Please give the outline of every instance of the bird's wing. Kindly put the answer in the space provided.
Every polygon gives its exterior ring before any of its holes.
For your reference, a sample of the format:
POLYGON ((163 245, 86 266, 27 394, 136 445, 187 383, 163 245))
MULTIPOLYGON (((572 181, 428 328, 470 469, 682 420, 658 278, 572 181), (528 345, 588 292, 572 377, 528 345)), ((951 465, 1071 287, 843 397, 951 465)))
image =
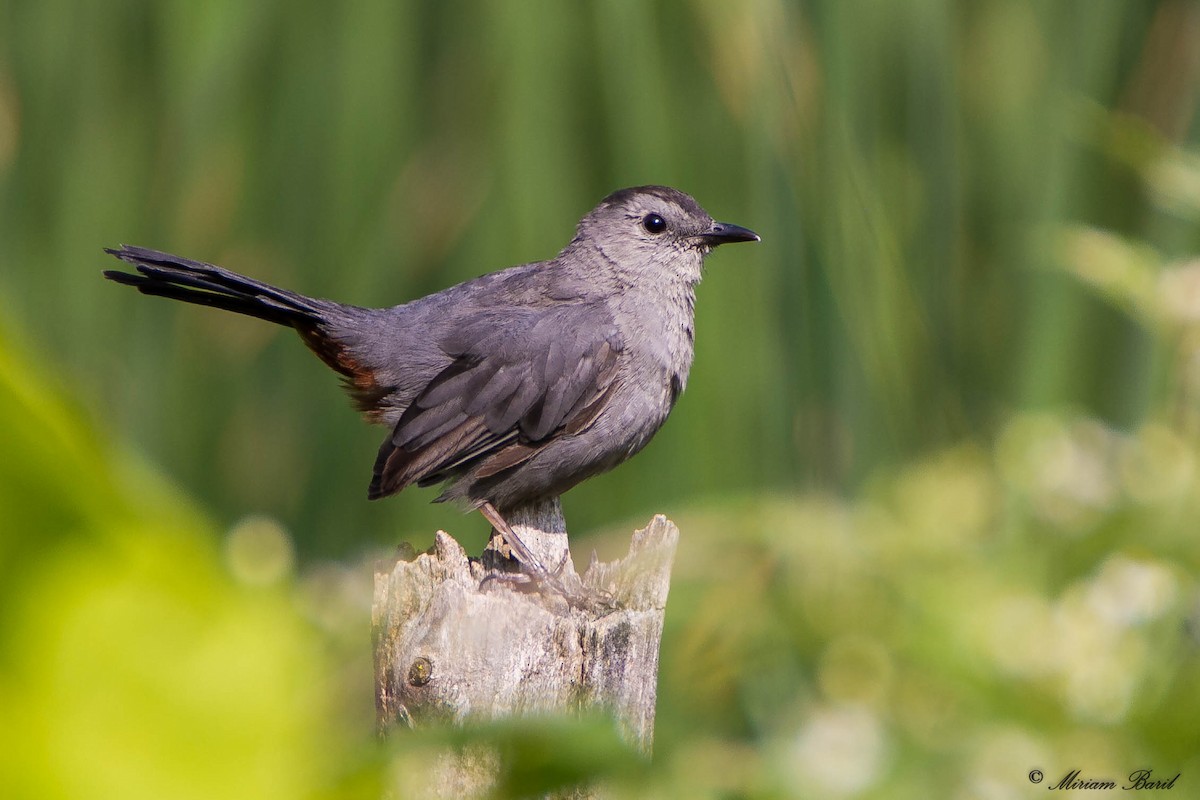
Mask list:
POLYGON ((422 486, 437 483, 473 468, 475 477, 489 477, 522 464, 557 433, 581 432, 595 420, 614 381, 623 341, 609 311, 601 305, 573 303, 553 307, 481 314, 447 336, 440 346, 454 360, 432 379, 401 416, 390 438, 381 446, 369 495, 374 498, 392 494, 415 482, 422 486))

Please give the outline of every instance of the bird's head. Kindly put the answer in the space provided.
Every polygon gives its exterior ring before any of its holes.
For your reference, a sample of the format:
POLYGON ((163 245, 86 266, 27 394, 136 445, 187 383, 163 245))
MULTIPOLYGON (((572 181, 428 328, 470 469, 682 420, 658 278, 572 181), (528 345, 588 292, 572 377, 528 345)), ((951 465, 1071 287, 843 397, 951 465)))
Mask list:
POLYGON ((581 220, 572 247, 594 248, 618 270, 636 276, 642 272, 661 277, 665 271, 691 283, 700 281, 703 258, 719 244, 761 240, 752 230, 734 224, 717 222, 689 195, 666 186, 643 186, 619 190, 611 194, 581 220))

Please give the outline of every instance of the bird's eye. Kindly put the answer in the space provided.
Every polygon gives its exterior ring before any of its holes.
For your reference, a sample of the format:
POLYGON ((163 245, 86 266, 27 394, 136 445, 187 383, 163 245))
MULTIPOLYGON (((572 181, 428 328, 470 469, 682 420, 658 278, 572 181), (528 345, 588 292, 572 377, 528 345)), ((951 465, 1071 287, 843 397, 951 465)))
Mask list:
POLYGON ((655 213, 649 213, 642 220, 642 225, 645 230, 652 234, 659 234, 666 230, 667 224, 665 220, 659 215, 655 213))

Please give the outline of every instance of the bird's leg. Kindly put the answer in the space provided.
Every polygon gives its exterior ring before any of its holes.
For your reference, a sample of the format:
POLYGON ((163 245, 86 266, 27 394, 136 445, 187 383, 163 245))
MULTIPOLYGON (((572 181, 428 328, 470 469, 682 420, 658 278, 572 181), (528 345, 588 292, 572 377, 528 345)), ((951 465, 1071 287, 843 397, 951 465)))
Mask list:
POLYGON ((542 582, 549 578, 549 573, 541 562, 517 536, 508 523, 490 502, 485 502, 478 509, 485 518, 497 532, 501 534, 509 545, 516 559, 527 573, 534 581, 542 582))
POLYGON ((577 607, 585 607, 588 600, 586 593, 570 590, 563 583, 562 574, 569 560, 569 552, 564 552, 562 559, 553 572, 548 571, 541 561, 519 538, 508 523, 492 504, 486 502, 479 507, 479 511, 492 526, 508 543, 522 570, 522 574, 491 574, 484 579, 481 588, 490 582, 495 581, 519 583, 527 587, 525 591, 544 591, 547 587, 564 598, 568 604, 577 607))

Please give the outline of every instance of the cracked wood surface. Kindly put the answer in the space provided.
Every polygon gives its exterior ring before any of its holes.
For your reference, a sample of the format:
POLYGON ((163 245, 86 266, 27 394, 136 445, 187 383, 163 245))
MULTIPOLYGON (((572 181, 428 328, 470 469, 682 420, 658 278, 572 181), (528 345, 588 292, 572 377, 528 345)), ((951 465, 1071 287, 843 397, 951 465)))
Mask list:
POLYGON ((588 602, 571 604, 554 592, 537 593, 509 581, 483 580, 501 548, 495 537, 481 560, 469 557, 455 539, 439 531, 432 549, 410 560, 380 563, 376 568, 373 619, 375 643, 377 711, 381 732, 397 724, 413 726, 600 708, 614 714, 627 738, 648 753, 653 735, 659 646, 678 529, 663 516, 656 516, 646 528, 634 534, 628 555, 612 563, 593 563, 579 576, 568 556, 561 512, 556 501, 510 513, 508 523, 552 572, 561 563, 560 579, 568 588, 581 589, 588 602))

